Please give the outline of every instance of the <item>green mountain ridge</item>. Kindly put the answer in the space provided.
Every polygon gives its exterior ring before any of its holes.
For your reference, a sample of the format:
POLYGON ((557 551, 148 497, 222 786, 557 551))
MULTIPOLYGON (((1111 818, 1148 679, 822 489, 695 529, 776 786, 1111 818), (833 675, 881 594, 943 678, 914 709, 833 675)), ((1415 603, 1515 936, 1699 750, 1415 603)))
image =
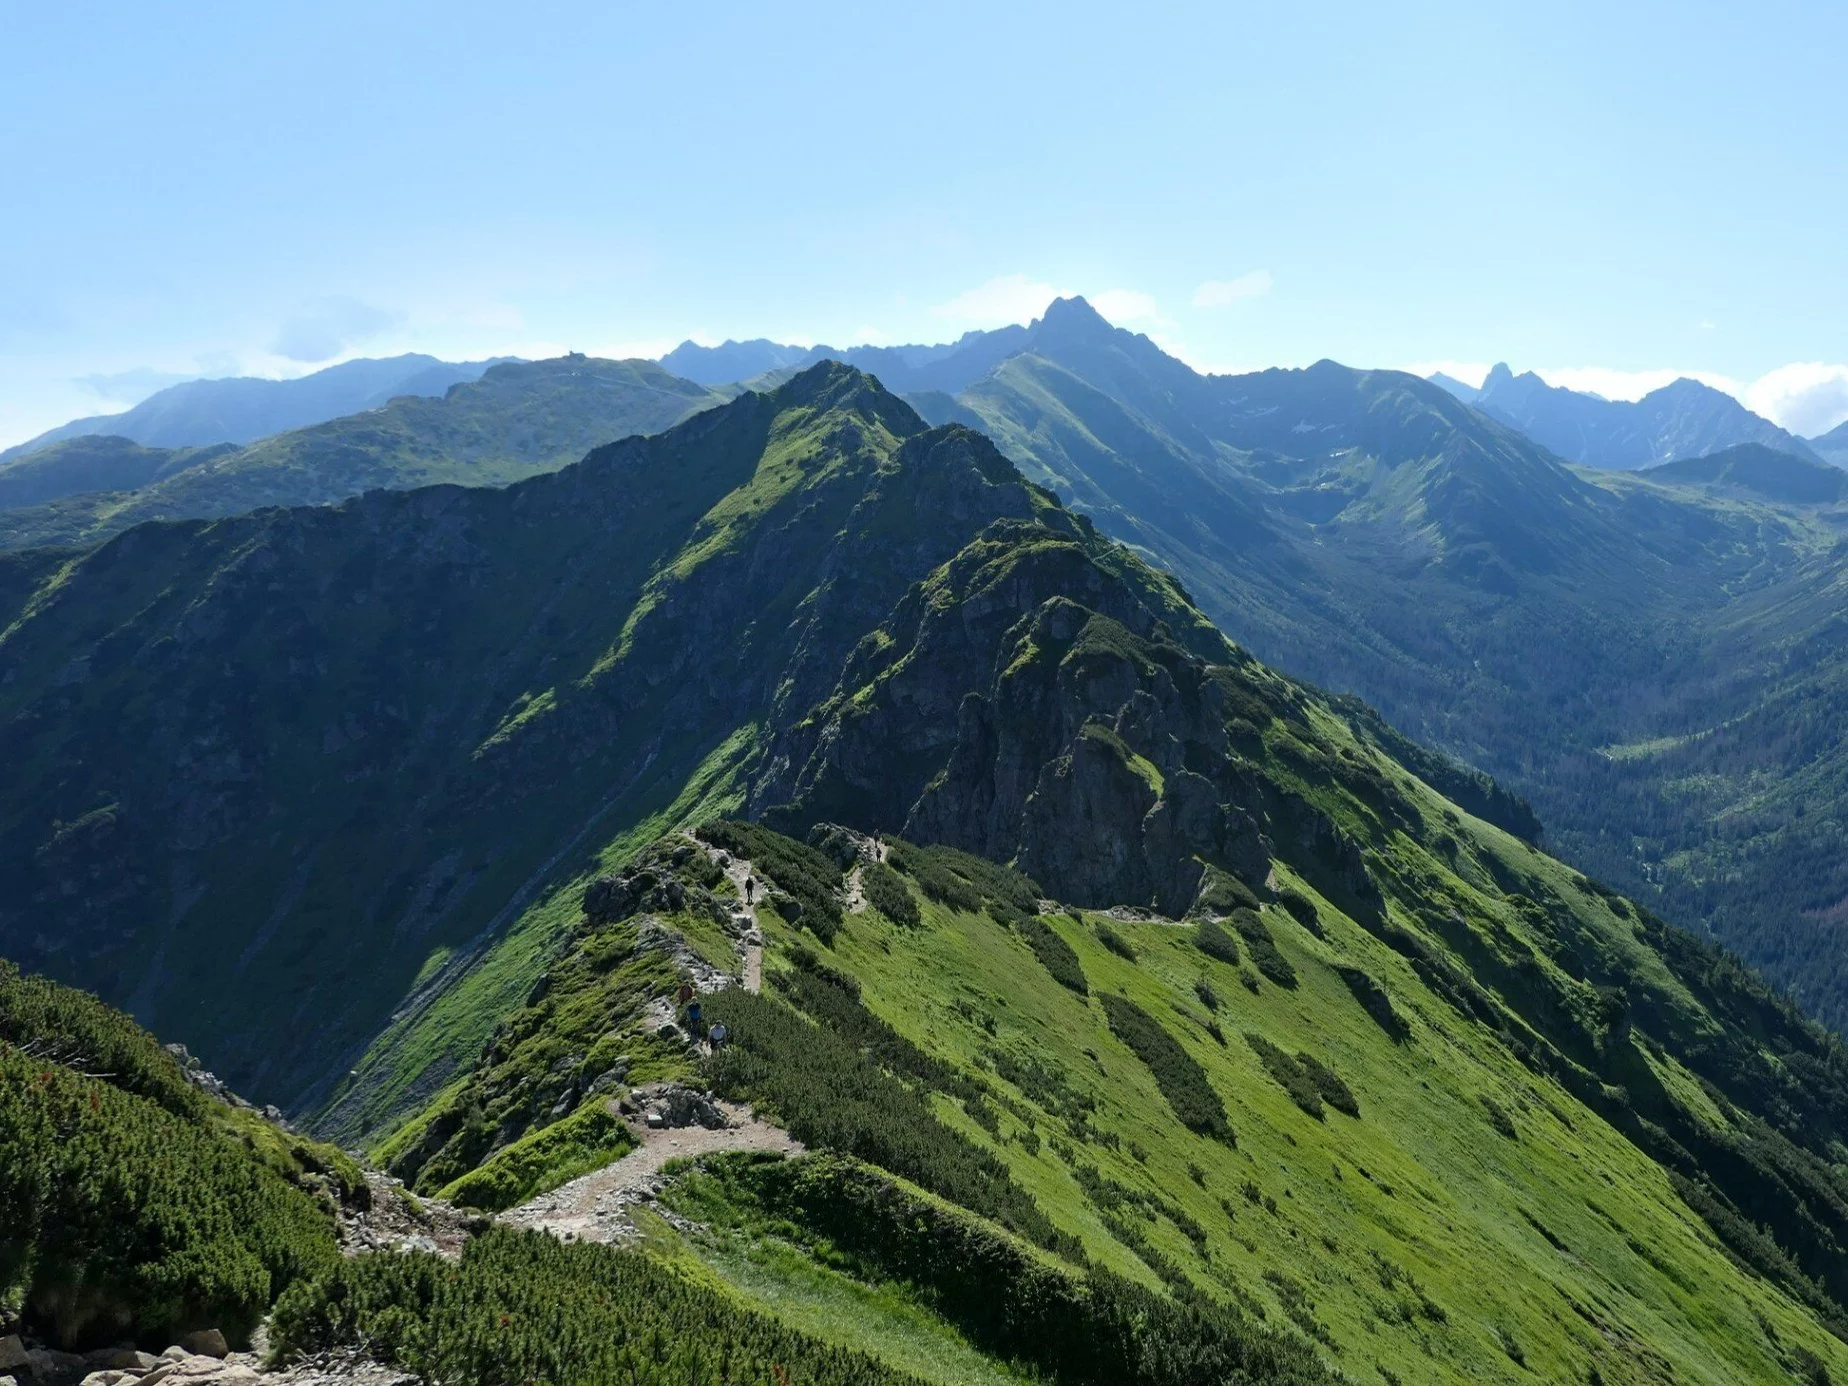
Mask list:
POLYGON ((1485 770, 1533 804, 1556 851, 1678 919, 1712 930, 1835 1025, 1848 1013, 1837 915, 1848 890, 1833 804, 1848 766, 1827 738, 1843 664, 1829 610, 1841 530, 1830 503, 1798 502, 1788 483, 1714 486, 1660 485, 1664 477, 1574 469, 1431 384, 1397 372, 1358 372, 1333 364, 1240 376, 1201 376, 1076 301, 1051 307, 1024 349, 953 400, 919 402, 983 428, 1024 472, 1179 578, 1213 621, 1268 662, 1324 687, 1355 693, 1411 737, 1485 770))
POLYGON ((1661 482, 1698 484, 1719 489, 1722 493, 1739 494, 1794 506, 1820 506, 1838 504, 1848 495, 1848 471, 1757 444, 1740 444, 1699 458, 1690 458, 1645 469, 1647 479, 1661 482))
MULTIPOLYGON (((833 363, 504 489, 440 486, 213 521, 140 525, 85 554, 17 554, 0 567, 0 752, 16 770, 0 806, 0 952, 124 1002, 233 1081, 371 1149, 419 1191, 501 1209, 619 1155, 634 1141, 613 1098, 630 1082, 678 1081, 758 1105, 812 1150, 794 1161, 726 1157, 667 1173, 665 1218, 639 1213, 640 1252, 496 1230, 454 1265, 420 1253, 365 1256, 300 1277, 275 1309, 283 1351, 364 1350, 453 1381, 723 1378, 718 1361, 799 1363, 817 1381, 1147 1381, 1814 1381, 1848 1369, 1835 1288, 1847 1270, 1848 1053, 1733 961, 1444 797, 1440 784, 1532 838, 1532 814, 1483 777, 1413 746, 1363 706, 1271 671, 1217 630, 1180 584, 1026 479, 982 433, 926 423, 872 378, 833 363), (715 1058, 685 1041, 674 992, 737 966, 737 887, 718 851, 750 863, 767 986, 705 995, 734 1038, 715 1058)), ((1378 515, 1425 515, 1429 550, 1454 563, 1513 513, 1485 479, 1512 468, 1589 543, 1609 533, 1610 494, 1489 424, 1463 439, 1428 394, 1397 377, 1358 383, 1328 421, 1329 463, 1378 515)), ((1339 367, 1243 384, 1220 416, 1253 438, 1288 439, 1339 367)), ((1251 552, 1287 558, 1290 527, 1254 503, 1251 552)), ((1077 377, 1037 358, 1015 362, 1058 400, 1077 377)), ((1569 555, 1533 545, 1508 570, 1531 582, 1569 555)), ((1279 490, 1302 474, 1266 456, 1279 490)))
POLYGON ((26 965, 88 984, 216 1063, 234 1087, 298 1108, 348 1066, 428 966, 440 977, 609 843, 675 802, 710 756, 715 787, 779 709, 819 699, 854 641, 960 541, 952 528, 1041 505, 979 437, 956 429, 931 435, 902 403, 843 368, 827 368, 661 435, 600 448, 582 464, 502 490, 378 492, 339 506, 136 529, 17 588, 0 646, 12 791, 0 825, 5 857, 4 948, 26 965), (943 523, 882 530, 874 473, 903 453, 897 485, 935 487, 925 512, 943 523), (268 1034, 276 1013, 254 997, 284 978, 291 998, 286 1041, 268 1034), (1008 479, 989 482, 970 459, 983 451, 1008 479), (855 540, 839 531, 855 515, 871 528, 855 540))
POLYGON ((172 449, 145 447, 126 438, 107 435, 86 435, 54 442, 0 468, 0 512, 44 505, 88 492, 136 490, 177 472, 235 451, 234 444, 172 449))
POLYGON ((567 357, 544 362, 500 364, 436 397, 405 395, 377 408, 258 440, 242 448, 168 452, 125 446, 119 439, 81 438, 55 444, 0 469, 1 546, 88 545, 147 520, 212 518, 241 514, 268 505, 324 505, 377 488, 409 489, 441 482, 497 486, 574 462, 593 447, 633 433, 654 433, 728 396, 670 375, 651 363, 567 357))

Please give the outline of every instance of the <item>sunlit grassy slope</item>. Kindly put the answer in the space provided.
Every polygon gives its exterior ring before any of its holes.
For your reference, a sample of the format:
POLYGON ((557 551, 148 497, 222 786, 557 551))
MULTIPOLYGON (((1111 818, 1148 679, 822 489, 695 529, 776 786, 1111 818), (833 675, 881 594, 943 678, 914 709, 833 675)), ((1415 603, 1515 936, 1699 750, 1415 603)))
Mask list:
MULTIPOLYGON (((940 1117, 1005 1160, 1014 1178, 1101 1264, 1157 1287, 1161 1281, 1110 1224, 1129 1225, 1208 1294, 1262 1303, 1270 1320, 1316 1336, 1335 1364, 1362 1380, 1459 1381, 1607 1381, 1777 1381, 1790 1379, 1793 1348, 1807 1348, 1841 1374, 1848 1352, 1784 1294, 1739 1268, 1676 1194, 1660 1167, 1562 1088, 1520 1065, 1498 1038, 1429 991, 1408 962, 1322 899, 1319 939, 1277 906, 1263 914, 1300 984, 1288 990, 1200 952, 1191 924, 1109 922, 1137 955, 1132 963, 1098 941, 1094 916, 1047 916, 1080 957, 1092 995, 1058 985, 1015 932, 985 914, 960 914, 924 900, 922 928, 899 928, 872 911, 850 914, 828 960, 858 979, 866 1005, 925 1050, 995 1084, 1006 1098, 997 1139, 947 1097, 935 1099, 940 1117), (1146 1066, 1111 1033, 1097 994, 1123 993, 1161 1021, 1205 1070, 1236 1130, 1237 1147, 1183 1129, 1146 1066), (1321 1060, 1353 1089, 1361 1115, 1308 1115, 1266 1071, 1246 1032, 1321 1060), (1384 985, 1410 1032, 1396 1042, 1364 1011, 1335 968, 1361 967, 1384 985), (1173 1216, 1130 1209, 1120 1222, 1073 1175, 1083 1167, 1204 1229, 1197 1245, 1173 1216), (1056 1098, 1009 1084, 996 1069, 1000 1056, 1036 1063, 1055 1077, 1056 1098), (1084 1136, 1048 1107, 1086 1111, 1084 1136), (1216 1013, 1201 1001, 1201 981, 1219 1001, 1216 1013)), ((817 1272, 779 1252, 710 1242, 706 1253, 733 1284, 769 1304, 804 1300, 817 1272)), ((1625 948, 1628 923, 1574 885, 1570 872, 1472 819, 1456 830, 1558 888, 1586 928, 1625 948)), ((1518 940, 1542 943, 1498 895, 1453 876, 1451 883, 1518 940)), ((1670 1058, 1650 1058, 1666 1082, 1702 1101, 1699 1083, 1670 1058)), ((772 924, 778 945, 794 933, 772 924)))

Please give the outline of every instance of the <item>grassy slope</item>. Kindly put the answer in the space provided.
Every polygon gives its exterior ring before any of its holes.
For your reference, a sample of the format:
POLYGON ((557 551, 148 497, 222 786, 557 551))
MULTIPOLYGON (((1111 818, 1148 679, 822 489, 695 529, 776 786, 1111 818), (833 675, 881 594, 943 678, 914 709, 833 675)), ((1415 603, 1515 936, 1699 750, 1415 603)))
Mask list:
POLYGON ((335 1202, 366 1202, 360 1170, 344 1154, 274 1127, 250 1110, 234 1107, 193 1087, 174 1057, 127 1017, 84 994, 17 971, 0 959, 0 1274, 0 1327, 24 1326, 60 1347, 89 1347, 128 1339, 158 1347, 195 1328, 219 1327, 240 1346, 273 1300, 295 1278, 316 1273, 336 1259, 335 1202))
MULTIPOLYGON (((986 916, 954 915, 928 902, 924 929, 902 930, 867 912, 850 916, 831 958, 861 981, 868 1006, 929 1052, 976 1070, 996 1048, 1033 1055, 1097 1102, 1092 1125, 1122 1142, 1073 1151, 1112 1180, 1171 1199, 1208 1230, 1206 1258, 1166 1219, 1145 1226, 1149 1240, 1211 1294, 1241 1289, 1270 1302, 1274 1321, 1288 1318, 1274 1275, 1300 1286, 1335 1345, 1334 1362, 1365 1380, 1375 1362, 1410 1380, 1581 1380, 1592 1362, 1612 1381, 1656 1379, 1665 1364, 1683 1381, 1784 1380, 1785 1365, 1770 1340, 1806 1345, 1843 1371, 1848 1353, 1781 1293, 1738 1271, 1678 1199, 1657 1166, 1563 1090, 1522 1068, 1498 1042, 1429 993, 1404 961, 1322 900, 1325 940, 1314 939, 1279 908, 1266 919, 1302 981, 1294 992, 1263 982, 1254 996, 1231 968, 1198 952, 1186 927, 1115 922, 1140 956, 1131 964, 1102 945, 1090 927, 1052 917, 1082 960, 1093 991, 1122 991, 1161 1019, 1207 1071, 1239 1134, 1236 1151, 1178 1126, 1147 1069, 1113 1037, 1098 1005, 1053 982, 1018 937, 986 916), (1271 1078, 1240 1035, 1247 1029, 1326 1061, 1358 1095, 1362 1116, 1308 1117, 1271 1078), (1411 1038, 1396 1047, 1361 1009, 1332 968, 1334 962, 1358 964, 1384 982, 1411 1023, 1411 1038), (1194 983, 1206 976, 1221 999, 1225 1047, 1208 1036, 1194 983), (1488 1097, 1513 1117, 1517 1137, 1498 1135, 1481 1100, 1488 1097), (1423 1310, 1413 1282, 1444 1312, 1440 1323, 1423 1310), (1525 1372, 1508 1357, 1503 1329, 1527 1359, 1525 1372)), ((972 1139, 992 1146, 1047 1211, 1103 1264, 1153 1285, 1160 1282, 1106 1228, 1053 1143, 1063 1123, 1036 1112, 1042 1145, 1029 1154, 1020 1121, 1004 1115, 1002 1143, 940 1097, 939 1112, 972 1139)), ((1474 820, 1465 830, 1490 851, 1527 858, 1526 848, 1474 820)), ((1568 870, 1536 856, 1522 865, 1571 892, 1568 870)), ((1583 921, 1621 944, 1619 922, 1596 905, 1583 921)), ((1696 1086, 1666 1063, 1676 1083, 1696 1086)))
POLYGON ((1003 1386, 1029 1379, 979 1351, 901 1285, 858 1280, 782 1238, 763 1235, 760 1229, 724 1226, 724 1208, 695 1209, 714 1219, 702 1229, 684 1235, 651 1213, 640 1214, 646 1249, 688 1274, 775 1314, 780 1320, 823 1341, 869 1353, 895 1367, 944 1386, 1003 1386))

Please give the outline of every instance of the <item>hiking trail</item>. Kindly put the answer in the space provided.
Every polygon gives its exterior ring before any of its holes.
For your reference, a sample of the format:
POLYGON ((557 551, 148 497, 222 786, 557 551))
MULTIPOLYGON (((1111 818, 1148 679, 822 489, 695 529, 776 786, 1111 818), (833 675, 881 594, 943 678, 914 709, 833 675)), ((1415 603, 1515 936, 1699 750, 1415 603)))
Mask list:
POLYGON ((609 1243, 629 1240, 639 1235, 630 1214, 637 1205, 653 1202, 667 1181, 660 1171, 670 1161, 732 1151, 772 1151, 799 1154, 805 1147, 780 1128, 755 1118, 746 1106, 717 1101, 729 1124, 712 1130, 701 1126, 640 1130, 641 1146, 618 1160, 501 1214, 498 1221, 517 1227, 546 1231, 562 1239, 609 1243))

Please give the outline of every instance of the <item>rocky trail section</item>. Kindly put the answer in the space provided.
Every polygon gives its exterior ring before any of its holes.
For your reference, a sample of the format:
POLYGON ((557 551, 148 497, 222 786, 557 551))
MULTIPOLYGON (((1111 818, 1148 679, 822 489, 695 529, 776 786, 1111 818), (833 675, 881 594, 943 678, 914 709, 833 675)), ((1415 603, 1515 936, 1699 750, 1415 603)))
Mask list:
POLYGON ((374 1251, 428 1251, 458 1257, 469 1236, 486 1226, 486 1220, 437 1198, 420 1198, 410 1195, 400 1181, 370 1168, 365 1177, 371 1195, 370 1208, 341 1212, 340 1237, 342 1253, 352 1255, 374 1251))
POLYGON ((721 867, 737 891, 737 899, 732 908, 732 928, 738 940, 741 981, 746 990, 754 993, 761 991, 763 936, 756 920, 754 902, 768 886, 754 876, 749 861, 734 857, 720 848, 706 847, 711 860, 721 867))
POLYGON ((735 1151, 799 1153, 805 1148, 782 1129, 756 1118, 747 1108, 671 1085, 633 1092, 628 1104, 641 1109, 640 1146, 619 1160, 500 1215, 501 1222, 517 1227, 546 1231, 565 1240, 621 1242, 638 1235, 632 1216, 635 1207, 653 1202, 667 1181, 662 1171, 669 1162, 735 1151))
POLYGON ((0 1338, 0 1382, 23 1386, 412 1386, 413 1376, 354 1354, 328 1354, 266 1371, 261 1352, 231 1352, 215 1329, 193 1334, 157 1356, 127 1347, 106 1348, 80 1355, 24 1345, 18 1337, 0 1338))

